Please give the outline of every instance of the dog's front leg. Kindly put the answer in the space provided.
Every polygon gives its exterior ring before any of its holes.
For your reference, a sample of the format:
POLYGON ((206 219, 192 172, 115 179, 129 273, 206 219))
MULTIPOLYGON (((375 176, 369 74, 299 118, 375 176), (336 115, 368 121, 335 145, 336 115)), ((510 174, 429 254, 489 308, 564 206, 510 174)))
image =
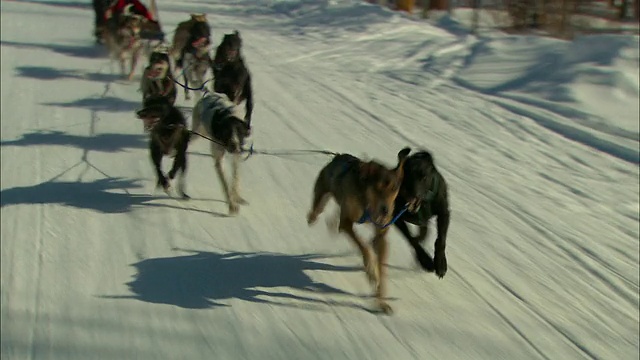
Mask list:
POLYGON ((341 216, 339 227, 341 232, 345 232, 358 248, 362 255, 365 271, 366 274, 369 281, 377 286, 379 282, 379 276, 378 269, 373 262, 372 259, 373 256, 370 249, 358 236, 355 232, 353 226, 353 221, 350 220, 342 215, 341 216))
POLYGON ((402 234, 406 239, 414 250, 415 257, 416 259, 424 270, 430 272, 434 272, 435 268, 434 262, 432 258, 425 250, 421 245, 421 239, 423 235, 426 239, 427 227, 420 227, 420 234, 416 237, 412 236, 407 224, 403 219, 399 219, 395 224, 402 234))
POLYGON ((218 145, 212 142, 211 145, 212 156, 213 156, 215 163, 215 169, 221 183, 225 197, 229 206, 229 213, 233 215, 238 213, 239 207, 232 196, 230 196, 229 186, 228 186, 222 166, 222 161, 224 154, 225 150, 218 145))
POLYGON ((121 52, 119 58, 120 68, 121 72, 121 76, 125 77, 126 72, 125 68, 126 66, 125 64, 126 60, 124 52, 121 52))
POLYGON ((189 78, 187 72, 190 71, 188 68, 185 68, 185 70, 183 70, 183 78, 185 83, 184 90, 184 95, 186 100, 190 100, 191 98, 189 91, 189 78))
POLYGON ((386 237, 387 229, 376 230, 376 236, 374 237, 373 244, 377 259, 378 281, 376 291, 376 299, 378 307, 386 314, 392 314, 392 307, 385 301, 386 295, 386 264, 388 257, 388 245, 386 237))
POLYGON ((153 163, 156 171, 157 177, 157 182, 156 186, 159 187, 161 186, 165 192, 168 192, 169 187, 169 183, 162 171, 161 164, 163 155, 161 149, 152 141, 150 145, 150 152, 153 163))
POLYGON ((139 57, 140 55, 141 50, 140 48, 135 50, 132 54, 130 67, 130 71, 127 78, 130 82, 132 80, 137 66, 139 57))
POLYGON ((185 182, 187 166, 187 162, 186 153, 188 145, 188 138, 189 138, 188 134, 183 135, 183 139, 180 143, 177 148, 177 154, 174 160, 173 166, 168 175, 170 179, 174 179, 177 172, 180 171, 180 176, 178 180, 178 186, 177 190, 180 196, 184 199, 189 199, 190 197, 186 194, 185 189, 185 182))
POLYGON ((244 92, 246 97, 245 104, 245 120, 249 126, 250 128, 251 124, 251 120, 253 109, 254 104, 253 103, 253 98, 251 81, 251 77, 249 76, 246 81, 244 87, 244 92))
POLYGON ((438 232, 434 247, 435 247, 434 256, 435 269, 436 275, 440 278, 444 277, 447 271, 447 262, 445 254, 446 242, 447 234, 450 221, 450 212, 448 209, 437 215, 437 232, 438 232))

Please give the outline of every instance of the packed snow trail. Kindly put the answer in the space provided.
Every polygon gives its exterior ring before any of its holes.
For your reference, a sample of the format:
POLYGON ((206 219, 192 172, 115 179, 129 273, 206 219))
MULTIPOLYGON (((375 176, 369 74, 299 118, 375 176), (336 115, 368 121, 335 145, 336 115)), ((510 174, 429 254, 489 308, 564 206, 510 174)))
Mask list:
MULTIPOLYGON (((501 56, 522 41, 546 54, 581 44, 496 35, 480 38, 459 35, 361 2, 180 1, 158 2, 162 24, 167 35, 192 12, 207 12, 216 46, 223 34, 239 29, 256 96, 253 136, 256 149, 324 149, 377 158, 393 166, 397 151, 406 145, 430 149, 449 184, 453 214, 447 250, 449 271, 443 280, 417 270, 408 247, 395 229, 390 233, 389 293, 395 313, 391 318, 371 313, 372 301, 359 256, 345 237, 331 233, 322 221, 310 229, 305 222, 314 178, 330 157, 315 155, 281 157, 255 155, 241 166, 241 193, 251 203, 230 219, 204 138, 190 145, 187 191, 194 199, 184 203, 153 192, 154 178, 141 123, 133 115, 141 100, 137 82, 120 81, 104 50, 91 43, 93 12, 88 2, 1 1, 2 96, 1 101, 1 353, 3 359, 147 359, 638 359, 638 269, 639 203, 637 147, 639 130, 630 123, 639 100, 634 99, 638 37, 619 37, 609 59, 595 69, 588 58, 558 60, 563 64, 579 64, 565 94, 573 103, 542 96, 541 83, 524 83, 539 57, 501 56), (521 72, 508 90, 487 80, 509 82, 507 71, 521 72), (597 81, 604 72, 615 73, 620 84, 597 81), (611 117, 613 102, 626 109, 611 117)), ((179 105, 191 107, 180 92, 179 105)))

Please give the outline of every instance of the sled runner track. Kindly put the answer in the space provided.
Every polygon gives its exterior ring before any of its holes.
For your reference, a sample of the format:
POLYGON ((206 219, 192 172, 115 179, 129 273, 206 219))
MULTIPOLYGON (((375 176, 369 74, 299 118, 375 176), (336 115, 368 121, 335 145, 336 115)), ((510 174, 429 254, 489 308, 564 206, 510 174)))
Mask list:
MULTIPOLYGON (((514 297, 523 306, 531 313, 540 320, 544 322, 548 326, 558 333, 571 344, 575 347, 576 351, 580 352, 587 357, 591 359, 598 359, 598 357, 591 353, 586 347, 575 340, 562 329, 549 320, 540 312, 535 310, 524 298, 520 296, 512 289, 489 272, 483 269, 483 272, 497 284, 507 293, 514 297)), ((543 354, 538 348, 535 349, 546 359, 551 359, 543 354)), ((473 290, 477 293, 477 290, 473 290)), ((463 279, 463 281, 467 281, 463 279)))
MULTIPOLYGON (((551 360, 553 358, 548 357, 532 340, 528 338, 526 334, 518 328, 518 326, 497 308, 489 301, 467 280, 457 272, 453 271, 454 274, 461 279, 467 288, 468 288, 479 298, 508 325, 522 340, 524 342, 538 354, 542 358, 547 360, 551 360)), ((553 329, 557 331, 559 329, 553 329)))

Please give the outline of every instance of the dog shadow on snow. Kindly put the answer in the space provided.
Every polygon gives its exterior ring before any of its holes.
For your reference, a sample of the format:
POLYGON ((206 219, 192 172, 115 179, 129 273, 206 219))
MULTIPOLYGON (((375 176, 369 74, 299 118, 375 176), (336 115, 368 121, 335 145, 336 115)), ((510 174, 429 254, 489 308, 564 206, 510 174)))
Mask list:
POLYGON ((18 76, 27 78, 31 78, 41 80, 48 80, 71 79, 101 82, 107 82, 119 80, 123 77, 118 74, 85 72, 69 69, 59 69, 43 66, 21 66, 15 68, 18 76))
POLYGON ((75 135, 60 131, 37 131, 24 134, 19 138, 14 140, 0 141, 0 147, 10 146, 29 147, 46 145, 51 146, 61 146, 74 147, 82 150, 112 153, 125 151, 128 149, 146 149, 148 146, 148 137, 144 134, 134 134, 104 133, 88 136, 75 135))
POLYGON ((129 212, 137 207, 159 207, 200 212, 219 217, 226 217, 226 215, 209 211, 153 202, 155 201, 169 198, 165 195, 157 196, 142 194, 130 194, 129 190, 142 188, 143 186, 138 180, 118 178, 103 178, 92 182, 70 181, 49 181, 34 185, 9 188, 0 191, 0 207, 19 205, 53 204, 111 214, 129 212))
POLYGON ((362 305, 346 301, 325 300, 321 298, 327 295, 357 296, 350 293, 313 280, 305 271, 361 272, 361 267, 339 266, 312 261, 316 259, 330 257, 326 255, 289 255, 263 252, 255 253, 244 253, 240 252, 222 253, 175 249, 173 250, 191 253, 187 255, 143 260, 131 265, 138 271, 133 281, 126 283, 133 295, 104 295, 99 297, 111 299, 133 299, 156 304, 167 304, 189 309, 203 309, 231 306, 221 303, 226 300, 238 299, 255 303, 302 308, 310 308, 321 309, 321 305, 334 305, 365 309, 362 305))
POLYGON ((80 99, 69 102, 49 103, 43 103, 40 105, 51 106, 56 106, 66 108, 80 108, 95 111, 116 113, 117 112, 132 112, 141 106, 141 102, 122 99, 117 97, 109 96, 99 97, 101 96, 95 96, 93 97, 80 99))
POLYGON ((88 59, 98 59, 105 58, 107 53, 104 48, 93 44, 81 46, 54 44, 42 44, 11 41, 1 40, 0 45, 12 47, 18 49, 38 49, 52 51, 64 55, 88 59))

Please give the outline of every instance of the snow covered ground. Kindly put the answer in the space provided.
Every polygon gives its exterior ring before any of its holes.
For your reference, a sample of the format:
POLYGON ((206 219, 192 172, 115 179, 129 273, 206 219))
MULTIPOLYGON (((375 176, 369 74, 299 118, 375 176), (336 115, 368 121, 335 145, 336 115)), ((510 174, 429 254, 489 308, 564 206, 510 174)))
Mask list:
POLYGON ((396 314, 390 317, 371 313, 372 301, 359 256, 345 237, 332 234, 322 222, 310 229, 305 222, 315 175, 330 158, 320 155, 278 157, 257 155, 242 164, 241 191, 250 204, 237 217, 229 219, 205 140, 197 140, 190 146, 188 191, 194 200, 181 202, 153 192, 154 179, 141 123, 133 115, 141 100, 137 82, 120 81, 102 49, 91 43, 93 13, 88 1, 1 1, 1 356, 9 359, 638 359, 639 345, 639 63, 638 36, 590 36, 567 42, 545 38, 485 33, 476 38, 446 24, 432 26, 376 6, 350 0, 314 1, 184 0, 158 1, 162 23, 167 34, 191 12, 207 12, 216 45, 224 33, 238 28, 244 40, 244 54, 255 81, 254 141, 256 149, 325 149, 376 158, 392 165, 401 146, 428 147, 449 184, 453 214, 448 243, 449 271, 443 280, 417 270, 408 247, 395 228, 390 235, 389 294, 396 314))

